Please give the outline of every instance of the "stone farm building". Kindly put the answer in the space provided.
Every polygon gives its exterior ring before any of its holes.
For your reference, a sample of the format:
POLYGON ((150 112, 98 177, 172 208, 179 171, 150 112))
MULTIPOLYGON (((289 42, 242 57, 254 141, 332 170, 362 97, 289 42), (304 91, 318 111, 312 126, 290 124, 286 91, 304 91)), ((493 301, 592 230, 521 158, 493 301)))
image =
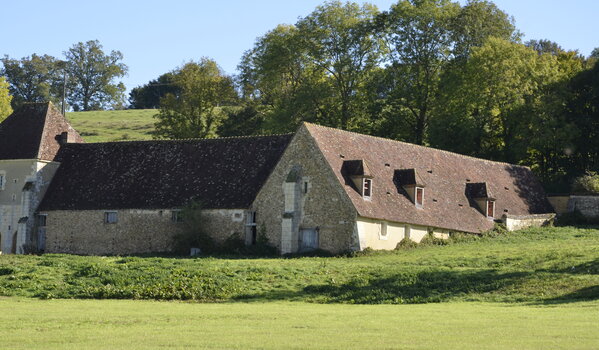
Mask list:
POLYGON ((294 134, 193 140, 111 142, 86 144, 51 103, 27 105, 0 124, 0 249, 6 253, 23 253, 29 251, 82 254, 132 254, 171 251, 174 235, 181 231, 180 209, 192 198, 201 200, 207 218, 206 228, 217 243, 235 234, 251 246, 261 234, 283 254, 322 249, 335 253, 368 248, 392 249, 404 238, 419 241, 427 234, 445 238, 453 232, 479 233, 491 229, 496 221, 503 220, 509 228, 543 224, 553 217, 553 210, 540 184, 526 167, 484 160, 416 145, 304 123, 294 134))

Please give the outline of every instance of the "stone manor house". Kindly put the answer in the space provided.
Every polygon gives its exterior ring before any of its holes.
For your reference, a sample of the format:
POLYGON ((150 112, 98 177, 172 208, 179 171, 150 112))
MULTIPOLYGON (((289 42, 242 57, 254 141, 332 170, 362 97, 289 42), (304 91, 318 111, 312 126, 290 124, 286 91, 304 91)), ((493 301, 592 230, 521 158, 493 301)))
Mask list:
POLYGON ((96 255, 167 252, 173 249, 173 236, 181 230, 180 210, 193 197, 201 200, 207 220, 206 227, 215 241, 221 242, 236 234, 250 246, 262 235, 283 254, 322 249, 335 253, 368 248, 393 249, 404 238, 419 241, 428 234, 446 238, 453 232, 479 233, 491 229, 497 221, 503 221, 510 228, 544 224, 553 217, 553 210, 539 182, 527 167, 479 159, 421 146, 304 123, 295 134, 194 140, 165 140, 97 143, 87 144, 51 103, 26 104, 0 124, 0 250, 4 253, 25 253, 31 251, 96 255))

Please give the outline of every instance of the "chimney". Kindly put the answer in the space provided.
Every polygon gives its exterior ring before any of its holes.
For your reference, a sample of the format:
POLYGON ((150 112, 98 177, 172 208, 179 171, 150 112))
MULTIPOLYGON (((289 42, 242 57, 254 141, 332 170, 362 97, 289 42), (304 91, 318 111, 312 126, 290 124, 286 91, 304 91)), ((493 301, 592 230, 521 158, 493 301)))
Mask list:
POLYGON ((58 137, 58 141, 60 145, 64 145, 65 144, 70 143, 74 140, 72 140, 72 135, 65 131, 66 132, 62 132, 58 137))

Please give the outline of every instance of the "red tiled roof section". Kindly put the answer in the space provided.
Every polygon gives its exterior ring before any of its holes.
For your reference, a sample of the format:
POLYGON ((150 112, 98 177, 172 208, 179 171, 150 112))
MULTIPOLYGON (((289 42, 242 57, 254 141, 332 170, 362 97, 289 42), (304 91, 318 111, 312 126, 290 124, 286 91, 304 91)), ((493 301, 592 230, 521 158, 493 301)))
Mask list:
POLYGON ((70 133, 72 142, 84 142, 79 135, 70 125, 52 103, 47 102, 45 103, 27 103, 22 107, 16 111, 0 124, 0 159, 32 159, 53 160, 60 147, 57 136, 64 132, 70 133))
POLYGON ((528 168, 509 164, 484 160, 426 147, 354 133, 305 123, 306 127, 315 140, 357 210, 359 215, 365 217, 461 231, 478 233, 493 228, 493 222, 487 219, 478 209, 477 205, 466 196, 466 182, 486 182, 489 190, 496 199, 496 220, 506 213, 517 215, 524 215, 554 212, 540 184, 528 168), (363 159, 368 165, 373 177, 371 201, 363 199, 341 172, 344 159, 363 159), (426 184, 424 195, 424 209, 418 209, 400 186, 393 181, 395 171, 399 169, 414 169, 426 184))
POLYGON ((258 192, 276 165, 291 139, 291 135, 263 136, 197 140, 119 142, 87 144, 69 144, 62 147, 57 157, 61 164, 40 206, 40 210, 156 209, 179 208, 192 198, 200 199, 206 209, 238 209, 249 208, 258 192))

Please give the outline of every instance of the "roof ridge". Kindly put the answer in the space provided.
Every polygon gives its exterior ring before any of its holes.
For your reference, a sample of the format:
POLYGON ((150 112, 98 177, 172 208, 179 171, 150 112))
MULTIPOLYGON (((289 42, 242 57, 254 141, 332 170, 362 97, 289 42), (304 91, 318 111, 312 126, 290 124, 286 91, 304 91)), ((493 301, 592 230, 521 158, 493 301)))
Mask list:
MULTIPOLYGON (((280 133, 282 134, 262 135, 254 135, 236 136, 232 136, 212 138, 194 138, 172 139, 163 139, 141 140, 119 140, 103 142, 85 143, 77 143, 80 145, 89 145, 112 144, 142 143, 179 143, 194 141, 216 141, 234 139, 264 138, 271 137, 290 136, 295 134, 293 133, 280 133)), ((70 143, 69 145, 76 144, 74 143, 70 143)))
POLYGON ((462 154, 433 147, 419 145, 403 141, 396 140, 385 138, 378 136, 365 134, 347 130, 340 129, 322 125, 312 123, 304 121, 303 124, 307 125, 311 125, 319 128, 323 128, 348 133, 371 138, 383 140, 383 141, 399 143, 425 149, 432 150, 457 156, 464 158, 469 159, 491 163, 508 165, 529 169, 531 169, 527 166, 526 166, 499 161, 495 161, 462 154))
POLYGON ((42 148, 44 140, 44 136, 46 132, 48 122, 48 118, 51 108, 51 103, 52 102, 49 101, 45 102, 36 102, 30 104, 34 104, 45 105, 46 111, 45 109, 43 125, 41 132, 39 136, 39 143, 37 147, 36 159, 41 159, 41 156, 42 148))

